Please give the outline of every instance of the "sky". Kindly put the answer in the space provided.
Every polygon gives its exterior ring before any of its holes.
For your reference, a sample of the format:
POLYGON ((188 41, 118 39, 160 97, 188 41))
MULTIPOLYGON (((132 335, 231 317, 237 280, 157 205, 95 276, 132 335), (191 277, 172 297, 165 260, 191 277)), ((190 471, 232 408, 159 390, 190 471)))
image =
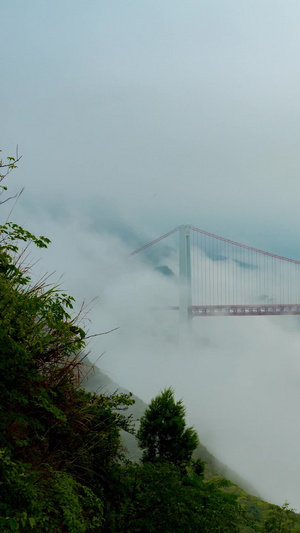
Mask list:
MULTIPOLYGON (((14 155, 17 144, 22 160, 7 180, 10 195, 26 188, 9 217, 34 233, 48 236, 53 241, 47 253, 32 250, 36 276, 51 271, 67 291, 91 307, 89 327, 92 333, 119 327, 118 331, 90 343, 94 360, 104 351, 99 364, 113 379, 148 401, 164 387, 172 385, 187 406, 189 421, 196 426, 201 439, 219 458, 252 482, 263 497, 280 504, 286 499, 300 510, 299 456, 297 447, 300 435, 299 415, 300 345, 299 321, 289 318, 265 318, 194 320, 193 333, 187 338, 179 331, 177 314, 153 311, 154 307, 177 304, 177 284, 152 269, 144 259, 125 260, 129 252, 184 223, 280 255, 299 259, 300 139, 300 41, 299 28, 300 4, 297 0, 208 0, 120 1, 37 0, 1 2, 1 147, 3 157, 14 155)), ((176 241, 171 239, 150 256, 157 265, 159 252, 176 273, 176 241)), ((8 217, 12 202, 1 207, 1 222, 8 217)))

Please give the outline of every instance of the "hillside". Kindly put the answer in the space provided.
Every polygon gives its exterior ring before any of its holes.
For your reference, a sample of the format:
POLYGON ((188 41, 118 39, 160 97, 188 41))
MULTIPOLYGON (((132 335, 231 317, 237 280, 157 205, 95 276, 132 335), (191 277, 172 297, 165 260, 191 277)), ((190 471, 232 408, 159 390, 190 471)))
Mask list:
MULTIPOLYGON (((245 507, 247 515, 254 522, 253 527, 247 526, 241 526, 241 533, 250 533, 256 531, 267 531, 261 528, 263 523, 266 519, 271 509, 279 514, 285 512, 284 505, 280 508, 262 500, 257 491, 250 483, 233 470, 220 461, 202 444, 201 440, 194 454, 195 459, 201 458, 206 464, 205 476, 207 480, 217 477, 229 479, 232 484, 225 490, 238 496, 238 500, 241 505, 245 507)), ((117 392, 129 392, 117 384, 96 366, 88 362, 89 368, 88 376, 84 383, 85 389, 91 392, 100 392, 110 394, 117 392)), ((135 436, 123 431, 122 434, 128 458, 133 461, 138 461, 141 457, 141 452, 138 446, 135 436)), ((139 427, 139 420, 147 408, 147 404, 137 396, 133 395, 135 403, 128 408, 128 416, 131 415, 136 429, 139 427)), ((300 531, 300 516, 291 512, 291 522, 287 529, 274 529, 268 531, 300 531)))
MULTIPOLYGON (((216 458, 201 442, 201 435, 199 435, 200 439, 200 443, 195 453, 196 458, 200 457, 206 464, 206 472, 208 477, 219 476, 230 480, 235 484, 241 487, 247 492, 259 498, 259 495, 255 488, 238 474, 216 458)), ((90 392, 103 392, 111 394, 117 391, 128 392, 112 380, 94 364, 85 383, 85 388, 90 392)), ((138 427, 138 421, 147 407, 146 403, 133 394, 134 404, 128 408, 128 413, 135 422, 136 427, 138 427)), ((133 436, 127 433, 123 433, 124 440, 125 444, 128 449, 128 455, 131 460, 138 460, 141 456, 141 452, 138 447, 136 440, 133 436)))

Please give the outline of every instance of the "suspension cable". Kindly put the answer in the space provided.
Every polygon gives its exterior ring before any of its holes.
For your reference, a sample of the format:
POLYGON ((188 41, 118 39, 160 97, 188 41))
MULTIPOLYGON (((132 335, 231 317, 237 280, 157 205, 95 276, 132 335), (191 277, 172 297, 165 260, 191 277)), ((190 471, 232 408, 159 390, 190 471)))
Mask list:
POLYGON ((128 255, 128 256, 132 256, 144 250, 162 240, 178 231, 179 228, 178 227, 156 239, 134 251, 129 254, 128 255))
MULTIPOLYGON (((288 258, 281 256, 268 252, 236 242, 226 238, 222 237, 216 235, 192 226, 191 225, 191 230, 198 232, 209 237, 223 241, 235 246, 239 247, 268 256, 278 259, 286 261, 300 265, 300 261, 288 258)), ((175 231, 177 230, 172 230, 175 231)))

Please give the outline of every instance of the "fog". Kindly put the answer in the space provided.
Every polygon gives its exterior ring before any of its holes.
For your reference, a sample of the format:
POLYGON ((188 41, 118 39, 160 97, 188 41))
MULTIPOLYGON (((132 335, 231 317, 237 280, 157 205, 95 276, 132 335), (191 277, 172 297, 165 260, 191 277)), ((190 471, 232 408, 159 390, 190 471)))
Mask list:
POLYGON ((106 352, 99 365, 115 380, 147 401, 161 389, 170 385, 175 388, 177 398, 183 398, 188 410, 188 421, 197 428, 201 441, 221 460, 234 469, 255 486, 262 497, 279 505, 286 499, 296 508, 299 504, 299 492, 298 469, 300 465, 298 446, 300 431, 298 421, 300 366, 300 338, 299 321, 291 317, 249 317, 193 318, 192 331, 180 326, 178 314, 174 311, 165 311, 152 308, 178 302, 178 287, 172 278, 167 280, 160 275, 147 270, 134 273, 134 278, 124 276, 119 286, 117 282, 108 294, 107 300, 113 308, 120 330, 99 343, 106 352))
MULTIPOLYGON (((178 277, 178 251, 176 247, 176 234, 159 245, 163 258, 162 263, 153 253, 152 262, 141 255, 127 257, 131 250, 122 240, 105 231, 91 232, 83 220, 75 220, 69 212, 65 221, 60 223, 48 216, 38 215, 40 229, 56 236, 48 251, 32 251, 33 258, 42 257, 33 269, 37 276, 56 270, 52 277, 53 282, 60 278, 61 286, 75 296, 79 305, 84 299, 89 313, 85 326, 90 334, 103 333, 114 328, 119 328, 110 334, 91 339, 89 345, 91 359, 113 380, 148 402, 165 387, 174 386, 176 399, 182 398, 187 408, 188 423, 196 427, 201 441, 215 456, 250 482, 264 499, 279 504, 286 500, 299 509, 299 489, 298 472, 300 465, 298 446, 300 435, 299 417, 300 351, 300 321, 293 317, 241 317, 193 318, 191 329, 179 323, 178 311, 166 309, 178 303, 179 294, 178 277), (175 274, 168 277, 153 269, 156 264, 167 265, 175 274)), ((22 206, 16 208, 15 217, 18 222, 26 218, 22 206)), ((38 226, 34 216, 27 213, 26 217, 30 227, 38 226)))
MULTIPOLYGON (((294 508, 300 509, 298 440, 300 436, 299 410, 300 350, 299 320, 289 317, 195 318, 188 334, 179 324, 178 312, 165 309, 178 303, 176 239, 166 240, 147 254, 128 258, 129 253, 183 223, 280 255, 299 259, 300 79, 298 73, 300 43, 299 26, 300 5, 298 1, 264 0, 171 1, 143 3, 136 0, 107 2, 101 0, 53 2, 15 2, 3 3, 1 41, 3 82, 1 86, 1 156, 13 155, 17 144, 23 157, 6 182, 12 195, 26 187, 10 218, 34 233, 48 236, 52 241, 48 251, 32 250, 35 277, 55 271, 51 278, 76 298, 79 307, 83 300, 91 311, 85 325, 91 334, 120 328, 110 334, 90 339, 91 358, 105 371, 112 379, 147 401, 164 387, 174 386, 176 397, 184 399, 189 422, 198 429, 200 439, 217 457, 252 483, 264 499, 280 504, 287 499, 294 508), (154 267, 167 265, 175 276, 164 276, 154 267)), ((1 223, 5 220, 11 207, 7 203, 1 206, 1 223)))

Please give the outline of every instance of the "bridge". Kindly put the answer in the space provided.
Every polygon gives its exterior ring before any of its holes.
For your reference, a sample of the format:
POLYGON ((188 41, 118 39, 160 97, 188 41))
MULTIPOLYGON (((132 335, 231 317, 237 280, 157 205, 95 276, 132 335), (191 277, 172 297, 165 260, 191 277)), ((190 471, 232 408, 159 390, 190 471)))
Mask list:
POLYGON ((239 316, 253 316, 300 315, 300 261, 288 258, 239 243, 213 234, 190 225, 182 225, 132 252, 130 256, 138 254, 150 247, 178 232, 179 236, 179 305, 171 308, 179 310, 181 319, 186 320, 195 317, 239 316))

